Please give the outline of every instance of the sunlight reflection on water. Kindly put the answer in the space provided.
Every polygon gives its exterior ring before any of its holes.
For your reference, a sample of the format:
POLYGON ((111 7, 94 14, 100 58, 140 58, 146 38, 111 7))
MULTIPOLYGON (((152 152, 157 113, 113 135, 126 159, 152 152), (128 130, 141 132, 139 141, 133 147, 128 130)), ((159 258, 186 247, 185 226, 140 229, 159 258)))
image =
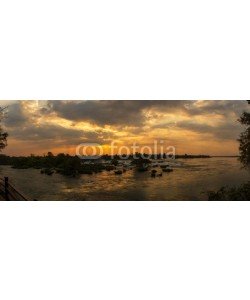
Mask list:
POLYGON ((49 176, 41 174, 39 170, 33 169, 18 170, 7 166, 0 166, 0 172, 1 176, 8 176, 10 180, 19 190, 32 199, 43 200, 207 200, 206 193, 209 190, 215 190, 223 186, 233 186, 238 185, 250 179, 249 172, 242 170, 237 158, 210 158, 206 159, 187 159, 178 161, 182 164, 174 167, 174 172, 170 173, 163 173, 162 177, 151 178, 150 172, 139 173, 134 170, 130 170, 121 175, 116 175, 112 172, 104 172, 92 175, 82 175, 78 178, 71 178, 56 174, 49 176))

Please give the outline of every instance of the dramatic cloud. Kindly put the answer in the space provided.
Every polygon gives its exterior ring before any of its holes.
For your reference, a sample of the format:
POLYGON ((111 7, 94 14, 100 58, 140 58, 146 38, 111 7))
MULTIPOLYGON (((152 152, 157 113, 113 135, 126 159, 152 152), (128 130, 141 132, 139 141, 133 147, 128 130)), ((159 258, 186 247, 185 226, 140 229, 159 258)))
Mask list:
POLYGON ((144 112, 155 111, 168 113, 179 112, 189 115, 218 114, 225 115, 232 112, 239 113, 248 105, 243 101, 162 101, 158 100, 152 101, 129 101, 123 100, 117 101, 48 101, 49 110, 55 112, 60 116, 69 120, 80 121, 90 121, 98 124, 111 125, 118 125, 122 124, 133 125, 143 124, 147 118, 144 112))
POLYGON ((30 151, 41 153, 47 150, 59 151, 65 149, 69 151, 81 142, 91 142, 106 145, 113 140, 124 145, 129 144, 135 141, 142 145, 152 145, 154 139, 166 139, 181 151, 197 153, 202 152, 214 154, 237 154, 238 145, 236 141, 242 128, 237 121, 241 113, 249 108, 246 101, 135 101, 120 101, 115 101, 4 101, 0 102, 0 106, 8 106, 4 123, 5 128, 9 134, 9 145, 6 149, 6 153, 26 154, 30 151))
POLYGON ((17 127, 22 125, 26 122, 27 118, 25 115, 24 111, 23 111, 21 103, 15 103, 13 104, 8 106, 8 113, 6 113, 5 118, 5 125, 8 127, 17 127))
POLYGON ((101 101, 53 101, 47 102, 51 112, 56 112, 58 116, 74 121, 87 121, 95 123, 99 125, 119 125, 123 124, 128 125, 143 125, 147 118, 144 113, 150 110, 154 109, 158 110, 163 109, 165 112, 168 108, 172 111, 182 107, 185 109, 185 104, 188 104, 189 101, 129 101, 123 100, 117 101, 109 100, 111 101, 101 101))

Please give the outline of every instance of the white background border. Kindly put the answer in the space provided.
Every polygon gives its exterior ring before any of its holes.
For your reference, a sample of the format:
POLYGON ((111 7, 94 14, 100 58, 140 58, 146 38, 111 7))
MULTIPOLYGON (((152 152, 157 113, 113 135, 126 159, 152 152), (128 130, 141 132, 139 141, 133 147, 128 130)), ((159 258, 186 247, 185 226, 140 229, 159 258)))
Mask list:
POLYGON ((91 100, 102 99, 188 99, 249 99, 250 56, 249 33, 250 22, 249 17, 249 0, 177 0, 173 1, 159 0, 154 1, 130 0, 125 1, 113 0, 93 0, 89 1, 75 0, 70 1, 60 0, 0 0, 0 99, 87 99, 91 100))
MULTIPOLYGON (((124 1, 72 1, 0 0, 0 99, 244 99, 249 99, 250 50, 249 43, 249 1, 203 0, 151 1, 132 0, 124 1)), ((5 300, 14 299, 37 300, 92 299, 126 300, 151 299, 219 299, 249 299, 250 248, 249 243, 249 203, 159 203, 128 203, 68 203, 33 203, 0 203, 0 298, 5 300)))
POLYGON ((133 300, 144 299, 172 299, 209 300, 234 299, 249 300, 250 247, 249 242, 249 204, 236 202, 227 203, 197 202, 75 202, 36 202, 8 203, 1 203, 0 216, 0 238, 1 242, 0 253, 0 297, 5 300, 20 299, 36 300, 72 299, 76 300, 89 299, 133 300))

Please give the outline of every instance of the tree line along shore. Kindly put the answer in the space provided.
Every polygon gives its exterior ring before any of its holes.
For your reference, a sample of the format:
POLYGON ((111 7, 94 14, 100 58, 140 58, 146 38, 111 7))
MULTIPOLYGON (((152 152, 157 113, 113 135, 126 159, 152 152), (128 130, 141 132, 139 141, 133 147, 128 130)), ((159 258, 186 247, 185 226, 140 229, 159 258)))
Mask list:
MULTIPOLYGON (((49 152, 45 155, 41 156, 34 155, 26 156, 9 156, 1 154, 0 157, 0 165, 9 165, 13 168, 18 169, 26 169, 30 168, 41 169, 43 173, 48 173, 49 176, 52 170, 61 174, 70 176, 78 174, 90 174, 100 172, 104 170, 110 171, 115 170, 118 165, 120 161, 127 162, 129 161, 131 166, 136 166, 139 170, 143 170, 144 166, 150 163, 155 160, 166 160, 166 155, 155 155, 139 154, 139 153, 135 156, 128 156, 124 157, 116 155, 112 156, 104 155, 99 158, 95 160, 86 158, 81 159, 77 156, 72 156, 68 154, 61 153, 57 155, 53 155, 53 153, 49 152)), ((174 159, 210 158, 210 155, 191 155, 186 154, 182 155, 176 155, 174 159)))

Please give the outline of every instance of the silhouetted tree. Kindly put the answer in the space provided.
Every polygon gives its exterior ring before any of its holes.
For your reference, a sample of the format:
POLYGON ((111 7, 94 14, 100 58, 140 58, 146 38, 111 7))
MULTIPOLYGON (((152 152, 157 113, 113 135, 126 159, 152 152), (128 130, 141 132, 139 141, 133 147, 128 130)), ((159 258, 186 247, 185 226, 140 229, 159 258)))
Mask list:
MULTIPOLYGON (((217 191, 212 191, 208 192, 208 199, 214 201, 242 201, 250 199, 250 181, 238 187, 223 187, 217 191)), ((239 120, 242 125, 246 126, 245 130, 240 134, 240 138, 238 140, 240 143, 239 147, 240 157, 239 159, 242 164, 244 168, 250 168, 250 113, 246 112, 243 112, 239 120)), ((250 104, 250 100, 248 100, 248 104, 250 104)))
MULTIPOLYGON (((240 123, 246 127, 245 131, 242 132, 239 139, 238 140, 240 143, 239 149, 240 153, 240 160, 244 167, 246 168, 250 168, 250 113, 246 112, 243 112, 239 120, 240 123)), ((250 100, 248 100, 248 104, 250 104, 250 100)))
MULTIPOLYGON (((0 126, 0 151, 7 146, 7 140, 8 134, 5 132, 3 132, 1 125, 0 126)), ((0 106, 0 123, 1 123, 2 120, 4 116, 3 117, 4 108, 1 108, 0 106)))

